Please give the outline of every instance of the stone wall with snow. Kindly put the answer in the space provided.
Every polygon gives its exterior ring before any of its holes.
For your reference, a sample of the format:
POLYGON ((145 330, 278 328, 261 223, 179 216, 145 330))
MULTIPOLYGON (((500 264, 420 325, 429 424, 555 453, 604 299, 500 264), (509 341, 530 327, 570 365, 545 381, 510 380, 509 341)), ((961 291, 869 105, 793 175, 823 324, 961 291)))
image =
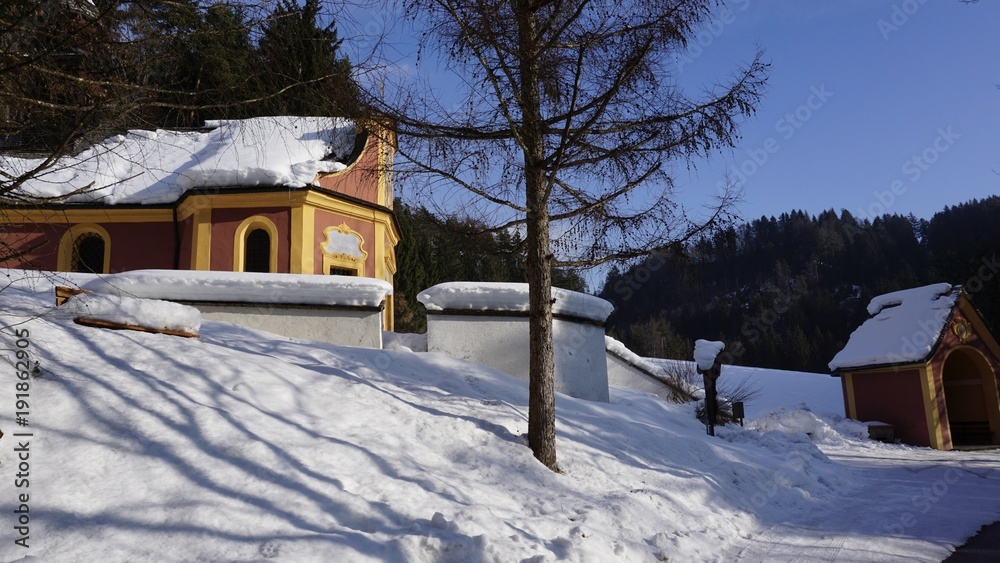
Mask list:
POLYGON ((630 350, 621 342, 610 337, 606 337, 606 359, 609 385, 628 388, 653 394, 667 400, 671 400, 677 393, 663 380, 666 376, 661 367, 653 365, 630 350))
POLYGON ((378 279, 358 277, 206 271, 138 270, 102 276, 82 285, 86 289, 97 292, 174 301, 190 305, 200 310, 203 319, 227 322, 284 336, 343 345, 382 348, 382 308, 392 289, 389 283, 378 279))
POLYGON ((380 309, 360 310, 349 308, 255 304, 238 304, 187 302, 201 311, 203 319, 227 322, 284 336, 342 345, 375 348, 382 348, 382 317, 380 309))
MULTIPOLYGON (((427 347, 429 352, 439 352, 495 368, 525 381, 529 380, 528 284, 463 282, 451 282, 432 287, 419 294, 418 299, 428 310, 427 347)), ((614 307, 607 301, 585 294, 554 288, 555 391, 579 398, 604 402, 609 402, 607 362, 604 337, 604 322, 614 307)))

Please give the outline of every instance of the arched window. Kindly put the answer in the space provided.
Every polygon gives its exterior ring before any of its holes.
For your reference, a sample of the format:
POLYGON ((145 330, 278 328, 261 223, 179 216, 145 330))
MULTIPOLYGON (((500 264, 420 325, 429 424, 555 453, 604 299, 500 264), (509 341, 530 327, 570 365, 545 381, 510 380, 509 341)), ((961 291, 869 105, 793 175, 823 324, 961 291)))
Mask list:
POLYGON ((257 228, 250 231, 246 239, 244 261, 244 272, 260 272, 265 273, 270 272, 270 264, 271 240, 269 234, 265 229, 257 228))
POLYGON ((233 271, 271 273, 278 273, 278 230, 271 220, 263 216, 255 215, 244 220, 236 229, 233 248, 233 271))
POLYGON ((60 241, 57 262, 57 270, 85 273, 110 273, 110 237, 105 229, 96 224, 72 225, 63 235, 60 241))
POLYGON ((71 271, 85 273, 104 273, 105 243, 104 239, 97 233, 91 232, 77 237, 74 241, 71 262, 71 271))

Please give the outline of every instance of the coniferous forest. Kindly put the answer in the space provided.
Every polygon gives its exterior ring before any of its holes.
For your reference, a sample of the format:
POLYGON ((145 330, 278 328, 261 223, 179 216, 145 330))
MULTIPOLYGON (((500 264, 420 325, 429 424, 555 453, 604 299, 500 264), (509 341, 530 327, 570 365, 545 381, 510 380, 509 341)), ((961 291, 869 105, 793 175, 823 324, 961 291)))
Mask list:
POLYGON ((830 210, 813 217, 799 210, 759 219, 723 230, 678 252, 653 256, 626 270, 612 269, 598 294, 617 306, 609 321, 609 331, 641 355, 690 359, 694 340, 701 338, 725 341, 724 362, 741 365, 822 372, 853 331, 867 318, 866 306, 874 295, 937 282, 961 283, 995 332, 1000 324, 1000 210, 1000 196, 948 207, 927 220, 893 214, 869 220, 830 210))
MULTIPOLYGON (((523 239, 515 233, 487 231, 483 224, 474 220, 451 217, 438 217, 424 207, 416 207, 397 201, 393 209, 403 238, 396 250, 398 270, 394 279, 395 313, 395 331, 400 332, 424 332, 426 328, 426 312, 417 300, 419 292, 439 283, 452 281, 503 282, 525 282, 523 239)), ((558 269, 553 272, 553 286, 579 291, 586 291, 585 281, 577 271, 558 269)))
POLYGON ((194 0, 123 2, 116 0, 3 0, 0 9, 0 148, 62 154, 130 129, 202 127, 206 120, 243 118, 274 115, 326 115, 356 117, 362 112, 350 62, 342 52, 335 23, 326 15, 321 0, 278 0, 261 4, 194 0))
MULTIPOLYGON (((724 363, 827 373, 827 363, 845 344, 851 332, 867 318, 866 306, 874 295, 939 282, 962 284, 993 330, 1000 330, 1000 225, 1000 196, 947 207, 928 220, 892 214, 869 220, 830 210, 813 217, 799 210, 726 228, 674 253, 653 255, 629 268, 612 268, 601 287, 591 289, 617 307, 608 321, 608 332, 643 356, 691 359, 694 340, 702 338, 725 341, 724 363)), ((426 327, 425 311, 415 299, 420 290, 445 281, 524 281, 521 239, 516 234, 486 232, 475 221, 437 217, 426 209, 397 203, 396 212, 403 238, 397 250, 396 299, 396 331, 423 332, 426 327)), ((555 286, 586 291, 584 278, 577 270, 554 271, 555 286)))

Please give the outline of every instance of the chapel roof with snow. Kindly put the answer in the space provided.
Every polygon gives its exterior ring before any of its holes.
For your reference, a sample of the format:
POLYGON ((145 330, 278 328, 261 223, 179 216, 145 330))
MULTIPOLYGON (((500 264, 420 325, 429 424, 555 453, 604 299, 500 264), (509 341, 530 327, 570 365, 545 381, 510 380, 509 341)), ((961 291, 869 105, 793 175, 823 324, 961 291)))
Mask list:
POLYGON ((322 175, 344 171, 357 155, 358 128, 356 122, 345 118, 284 116, 208 121, 204 127, 196 130, 135 130, 109 138, 74 155, 64 156, 48 167, 43 158, 28 158, 12 155, 0 155, 0 172, 10 177, 31 176, 17 188, 21 197, 29 201, 56 200, 63 204, 150 205, 173 203, 192 190, 273 187, 302 188, 313 184, 322 175))
POLYGON ((961 288, 944 282, 930 285, 893 292, 873 297, 867 308, 870 317, 852 333, 846 345, 828 364, 830 369, 835 372, 855 368, 864 368, 921 362, 931 357, 939 344, 962 292, 961 288))

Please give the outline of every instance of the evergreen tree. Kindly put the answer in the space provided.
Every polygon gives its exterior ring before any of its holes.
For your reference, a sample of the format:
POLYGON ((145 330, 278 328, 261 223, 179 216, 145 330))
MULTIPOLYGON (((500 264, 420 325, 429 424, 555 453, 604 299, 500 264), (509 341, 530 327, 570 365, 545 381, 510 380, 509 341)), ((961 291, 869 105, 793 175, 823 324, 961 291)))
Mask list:
POLYGON ((353 117, 359 115, 358 90, 351 76, 351 63, 338 53, 341 43, 333 22, 323 25, 319 22, 322 15, 320 0, 306 0, 302 6, 293 0, 280 0, 265 24, 259 47, 271 90, 282 91, 287 89, 288 94, 270 99, 262 103, 259 111, 279 115, 332 115, 353 117))
POLYGON ((120 80, 123 71, 115 57, 118 51, 113 5, 100 8, 85 0, 5 0, 0 6, 0 142, 0 146, 14 146, 35 150, 73 151, 80 141, 90 141, 107 129, 103 124, 113 121, 120 110, 121 98, 103 83, 120 80))
MULTIPOLYGON (((395 278, 395 326, 397 331, 423 333, 426 329, 426 312, 416 299, 420 291, 437 284, 452 281, 525 282, 523 242, 519 234, 505 231, 490 232, 480 222, 455 216, 439 218, 423 207, 413 207, 404 203, 396 203, 395 212, 402 239, 396 251, 398 269, 395 278)), ((586 291, 586 284, 579 271, 569 268, 557 268, 553 270, 554 286, 577 291, 586 291)))

